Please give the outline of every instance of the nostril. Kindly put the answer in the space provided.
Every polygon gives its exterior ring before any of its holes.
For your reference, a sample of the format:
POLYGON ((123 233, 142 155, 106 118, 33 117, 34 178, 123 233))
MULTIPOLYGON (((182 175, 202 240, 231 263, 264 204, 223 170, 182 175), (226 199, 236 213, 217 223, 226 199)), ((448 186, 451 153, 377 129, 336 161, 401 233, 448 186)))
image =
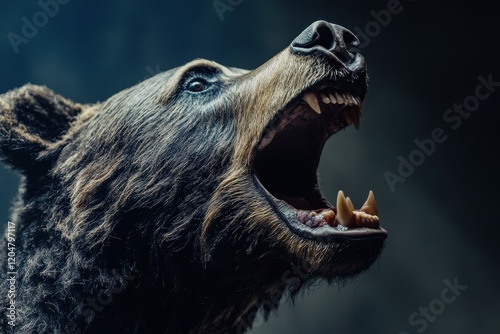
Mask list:
POLYGON ((360 43, 357 37, 350 31, 346 29, 343 32, 342 36, 343 36, 344 43, 348 49, 352 48, 356 48, 359 47, 360 43))
POLYGON ((326 25, 321 25, 311 31, 306 31, 298 37, 302 37, 303 38, 298 38, 294 41, 293 45, 300 48, 311 49, 317 46, 322 47, 329 50, 334 46, 334 36, 329 27, 325 26, 326 25))
POLYGON ((291 47, 294 53, 303 55, 310 54, 314 52, 321 52, 334 55, 339 61, 346 63, 350 63, 355 59, 356 55, 355 49, 359 46, 359 42, 356 36, 347 29, 340 26, 323 21, 319 21, 314 23, 305 30, 292 42, 291 47))
POLYGON ((355 57, 359 50, 359 46, 360 44, 358 38, 349 30, 339 26, 335 28, 338 36, 340 36, 338 44, 331 51, 344 62, 348 62, 352 61, 355 57))

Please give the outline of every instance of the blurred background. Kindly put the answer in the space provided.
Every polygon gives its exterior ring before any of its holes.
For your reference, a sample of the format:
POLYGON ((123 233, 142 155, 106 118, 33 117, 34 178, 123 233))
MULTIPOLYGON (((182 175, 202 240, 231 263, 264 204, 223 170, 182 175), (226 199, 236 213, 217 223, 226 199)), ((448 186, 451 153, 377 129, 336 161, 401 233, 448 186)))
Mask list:
MULTIPOLYGON (((499 278, 499 196, 498 127, 500 108, 500 87, 480 88, 481 101, 475 88, 485 81, 500 82, 498 5, 494 2, 445 0, 337 1, 316 0, 300 1, 229 0, 145 1, 122 0, 102 1, 59 0, 59 8, 43 5, 52 1, 0 1, 0 94, 29 82, 47 86, 66 97, 85 103, 105 100, 113 94, 159 72, 200 57, 211 59, 228 66, 255 68, 284 48, 313 21, 323 19, 340 24, 355 31, 363 41, 363 53, 368 63, 370 83, 359 131, 350 128, 330 140, 323 153, 320 169, 322 188, 333 203, 340 188, 358 205, 362 204, 370 188, 375 191, 382 225, 389 233, 386 248, 377 264, 369 271, 343 287, 318 286, 299 298, 294 307, 285 302, 267 322, 258 321, 252 333, 351 333, 393 334, 434 333, 500 333, 500 306, 497 282, 499 278), (435 128, 441 128, 447 140, 435 144, 435 150, 422 153, 415 141, 429 142, 435 128), (398 167, 403 159, 414 162, 415 167, 405 171, 398 167), (447 110, 466 103, 461 115, 447 110)), ((9 207, 17 191, 18 176, 2 168, 0 172, 0 221, 3 226, 9 218, 9 207)))

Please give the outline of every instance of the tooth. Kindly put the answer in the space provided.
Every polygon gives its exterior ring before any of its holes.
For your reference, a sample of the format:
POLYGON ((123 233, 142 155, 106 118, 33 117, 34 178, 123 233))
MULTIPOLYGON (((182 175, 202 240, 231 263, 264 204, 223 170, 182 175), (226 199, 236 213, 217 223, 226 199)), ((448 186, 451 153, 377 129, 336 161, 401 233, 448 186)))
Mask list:
POLYGON ((337 101, 335 97, 332 93, 327 94, 329 95, 329 98, 332 104, 337 104, 337 101))
POLYGON ((335 213, 333 210, 329 209, 330 210, 325 210, 321 213, 323 216, 328 225, 333 226, 335 226, 335 213))
POLYGON ((359 97, 355 97, 356 105, 360 106, 361 105, 361 101, 359 97))
POLYGON ((358 227, 363 227, 378 228, 379 226, 379 220, 378 216, 376 216, 370 215, 364 212, 359 211, 355 211, 354 214, 355 225, 358 227))
POLYGON ((344 114, 344 118, 348 124, 349 125, 353 124, 352 123, 352 118, 348 110, 344 110, 343 113, 344 114))
POLYGON ((305 94, 304 95, 303 100, 308 103, 308 104, 316 113, 321 114, 321 111, 318 100, 315 94, 310 92, 305 94))
POLYGON ((360 130, 359 129, 360 120, 359 109, 356 109, 352 110, 350 115, 351 115, 354 125, 356 130, 360 130))
POLYGON ((350 210, 349 205, 344 195, 343 191, 339 191, 337 198, 337 219, 341 225, 345 226, 346 227, 354 227, 355 223, 355 218, 352 210, 350 210))
POLYGON ((346 94, 342 94, 343 100, 344 98, 344 103, 347 105, 351 104, 350 103, 350 101, 347 95, 346 94))
POLYGON ((326 104, 330 104, 331 102, 329 98, 326 94, 321 94, 322 101, 326 104))
POLYGON ((352 94, 344 94, 344 96, 346 100, 348 105, 352 106, 353 102, 351 95, 352 94))
POLYGON ((353 105, 357 105, 357 103, 355 99, 352 95, 348 96, 350 97, 352 104, 353 105))
POLYGON ((378 212, 377 209, 374 195, 373 191, 370 190, 369 194, 367 199, 363 205, 359 210, 368 214, 378 216, 378 212))
POLYGON ((338 104, 344 104, 344 100, 340 94, 336 92, 334 93, 336 98, 336 99, 338 102, 338 104))
POLYGON ((351 106, 353 104, 351 98, 352 97, 348 94, 344 94, 343 96, 345 101, 346 101, 347 105, 351 106))
POLYGON ((351 197, 346 197, 346 200, 348 204, 351 211, 352 211, 356 210, 354 208, 354 206, 350 198, 351 197))

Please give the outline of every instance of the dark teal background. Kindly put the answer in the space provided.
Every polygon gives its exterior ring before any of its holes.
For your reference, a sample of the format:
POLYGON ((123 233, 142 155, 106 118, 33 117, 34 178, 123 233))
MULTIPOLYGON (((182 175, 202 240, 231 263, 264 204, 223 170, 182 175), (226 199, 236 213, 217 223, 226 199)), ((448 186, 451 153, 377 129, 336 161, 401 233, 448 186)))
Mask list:
MULTIPOLYGON (((498 290, 499 269, 499 187, 498 136, 500 88, 454 131, 443 119, 445 111, 474 93, 480 75, 500 81, 498 38, 500 30, 497 5, 483 1, 402 1, 402 11, 375 35, 363 50, 369 66, 370 88, 365 103, 360 131, 349 129, 331 139, 325 148, 320 168, 322 188, 329 199, 334 202, 338 190, 343 189, 357 205, 361 205, 370 188, 375 191, 382 224, 389 232, 387 246, 380 260, 371 270, 343 288, 320 286, 305 294, 293 308, 285 305, 265 324, 258 323, 252 333, 321 333, 377 334, 430 333, 497 333, 500 329, 498 317, 500 306, 498 290), (396 172, 400 155, 406 158, 416 149, 414 141, 429 138, 434 128, 443 128, 447 138, 393 193, 383 177, 386 171, 396 172), (447 281, 456 279, 468 288, 424 327, 410 324, 408 318, 421 307, 436 306, 447 281)), ((21 34, 23 16, 30 20, 42 9, 36 1, 1 1, 0 9, 0 93, 30 82, 44 85, 73 100, 86 103, 100 101, 160 70, 165 70, 199 57, 211 59, 228 66, 254 68, 284 48, 314 20, 325 19, 362 32, 374 18, 372 12, 387 9, 387 1, 283 1, 245 0, 224 13, 222 22, 211 1, 93 1, 71 0, 59 9, 27 44, 21 44, 16 54, 7 36, 11 32, 21 34)), ((17 177, 11 172, 0 169, 0 222, 5 225, 9 217, 8 208, 16 193, 17 177)))

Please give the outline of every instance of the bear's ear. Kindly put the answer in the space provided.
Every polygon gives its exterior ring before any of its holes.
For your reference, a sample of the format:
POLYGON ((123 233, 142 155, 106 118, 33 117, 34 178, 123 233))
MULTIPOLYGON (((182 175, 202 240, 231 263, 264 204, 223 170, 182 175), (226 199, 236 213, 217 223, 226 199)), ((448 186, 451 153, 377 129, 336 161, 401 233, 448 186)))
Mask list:
POLYGON ((41 153, 47 149, 51 144, 59 140, 69 129, 78 114, 82 111, 83 105, 74 103, 54 93, 46 87, 28 84, 18 89, 0 95, 0 159, 5 163, 21 171, 29 171, 37 168, 37 162, 41 153))

